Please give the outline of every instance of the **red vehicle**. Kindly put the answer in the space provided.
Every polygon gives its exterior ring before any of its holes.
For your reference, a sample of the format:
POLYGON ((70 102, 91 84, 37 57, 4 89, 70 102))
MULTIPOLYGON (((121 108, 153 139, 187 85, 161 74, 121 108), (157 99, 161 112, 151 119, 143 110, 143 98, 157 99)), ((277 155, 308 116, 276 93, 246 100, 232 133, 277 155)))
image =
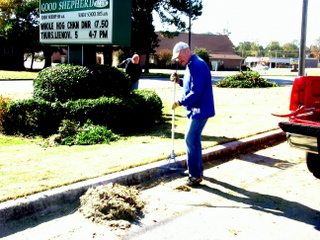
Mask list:
POLYGON ((272 114, 279 117, 289 117, 289 121, 280 122, 279 125, 282 130, 287 133, 287 140, 291 147, 297 148, 306 151, 306 162, 309 170, 316 178, 320 178, 320 112, 320 77, 310 76, 300 76, 294 80, 291 94, 289 110, 292 112, 286 115, 280 115, 272 114))

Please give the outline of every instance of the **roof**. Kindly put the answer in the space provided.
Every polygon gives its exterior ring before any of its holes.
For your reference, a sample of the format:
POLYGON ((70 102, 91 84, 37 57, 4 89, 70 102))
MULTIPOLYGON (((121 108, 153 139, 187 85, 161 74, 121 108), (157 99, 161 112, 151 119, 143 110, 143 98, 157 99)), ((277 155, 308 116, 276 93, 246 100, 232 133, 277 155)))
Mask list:
MULTIPOLYGON (((237 55, 234 51, 234 46, 228 36, 224 35, 202 34, 191 34, 191 49, 193 52, 195 48, 205 48, 208 52, 210 56, 214 58, 237 59, 244 59, 237 55)), ((188 33, 180 33, 179 36, 175 37, 171 39, 163 37, 158 33, 157 33, 159 37, 160 41, 159 43, 159 47, 155 48, 156 52, 166 49, 172 50, 174 46, 177 42, 182 41, 188 43, 189 35, 188 33)))
MULTIPOLYGON (((283 58, 265 57, 256 57, 248 56, 245 60, 246 63, 257 62, 263 62, 261 61, 272 63, 290 63, 292 58, 283 58)), ((318 61, 318 59, 316 58, 305 58, 306 61, 318 61)))
POLYGON ((235 54, 209 54, 211 58, 224 59, 236 59, 236 60, 240 59, 244 59, 243 57, 239 56, 238 55, 234 53, 235 54))

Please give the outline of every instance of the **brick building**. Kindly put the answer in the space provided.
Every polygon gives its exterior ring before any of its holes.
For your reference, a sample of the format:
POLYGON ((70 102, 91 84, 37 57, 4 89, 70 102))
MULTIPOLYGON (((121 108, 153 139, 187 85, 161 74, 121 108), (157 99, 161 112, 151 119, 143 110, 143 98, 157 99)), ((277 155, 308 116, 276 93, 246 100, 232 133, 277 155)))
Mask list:
MULTIPOLYGON (((195 48, 204 48, 208 51, 210 58, 210 62, 213 70, 237 70, 242 65, 244 58, 241 57, 234 52, 234 45, 230 40, 228 36, 224 35, 202 34, 191 34, 191 48, 192 52, 195 48)), ((167 49, 172 50, 174 46, 177 42, 182 41, 188 43, 189 33, 181 33, 172 39, 166 38, 158 34, 160 39, 159 46, 155 49, 156 53, 162 50, 167 49)))

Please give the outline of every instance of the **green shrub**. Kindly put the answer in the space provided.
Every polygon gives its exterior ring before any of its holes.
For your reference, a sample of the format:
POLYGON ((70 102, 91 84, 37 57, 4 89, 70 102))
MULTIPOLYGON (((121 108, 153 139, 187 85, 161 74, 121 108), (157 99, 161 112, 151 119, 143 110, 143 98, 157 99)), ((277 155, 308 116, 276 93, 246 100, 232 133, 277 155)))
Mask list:
POLYGON ((61 125, 58 130, 58 133, 59 137, 57 137, 61 139, 60 143, 61 141, 62 143, 62 139, 64 139, 70 136, 75 135, 79 132, 80 124, 74 121, 73 121, 66 119, 64 121, 63 119, 60 125, 61 125))
POLYGON ((53 103, 46 101, 42 100, 30 99, 25 100, 19 100, 10 102, 7 109, 7 113, 4 117, 3 128, 4 133, 11 135, 15 134, 30 135, 37 135, 48 136, 57 131, 59 125, 61 121, 65 115, 64 110, 60 102, 53 103))
POLYGON ((99 125, 108 126, 108 128, 115 132, 122 133, 126 131, 122 131, 122 125, 126 123, 127 110, 130 106, 125 105, 124 101, 121 99, 113 97, 109 98, 105 97, 94 99, 81 99, 74 101, 70 101, 62 105, 68 113, 66 117, 68 119, 73 119, 83 124, 88 120, 86 119, 91 119, 95 125, 99 125))
POLYGON ((103 65, 95 65, 91 70, 93 74, 92 78, 91 78, 86 87, 88 92, 91 94, 87 98, 98 98, 102 96, 109 97, 115 97, 122 98, 126 97, 130 94, 132 86, 129 78, 127 74, 120 70, 116 68, 103 65))
POLYGON ((153 126, 156 122, 161 120, 162 116, 162 102, 159 96, 154 91, 139 90, 131 92, 130 97, 121 99, 114 97, 102 97, 95 99, 81 99, 74 101, 69 101, 64 103, 58 102, 51 102, 37 99, 33 99, 14 101, 10 102, 6 116, 4 118, 3 129, 6 134, 39 135, 46 137, 51 135, 57 132, 60 124, 63 119, 68 119, 79 122, 82 125, 86 123, 87 119, 90 119, 94 125, 106 126, 115 133, 122 134, 143 131, 153 126))
POLYGON ((142 130, 146 128, 146 127, 150 127, 154 125, 155 121, 160 121, 162 117, 162 110, 163 106, 161 98, 156 94, 156 92, 148 90, 134 90, 133 93, 130 98, 127 99, 129 105, 133 106, 133 109, 131 109, 131 113, 134 118, 138 120, 138 121, 135 125, 137 129, 141 129, 142 130))
POLYGON ((239 74, 231 75, 233 76, 228 76, 224 78, 215 85, 215 86, 225 88, 259 88, 274 87, 279 86, 275 83, 272 83, 261 77, 259 73, 250 71, 245 72, 241 71, 239 74))
MULTIPOLYGON (((126 134, 134 132, 143 131, 152 126, 162 118, 162 102, 159 96, 153 91, 139 90, 131 91, 131 83, 125 74, 121 71, 115 68, 102 65, 98 65, 89 69, 86 67, 61 64, 54 67, 50 67, 42 70, 34 80, 34 99, 13 101, 6 108, 7 114, 2 117, 3 132, 7 134, 38 135, 46 137, 56 133, 62 120, 67 119, 79 122, 82 126, 89 118, 94 125, 106 126, 114 132, 122 134, 126 134)), ((81 136, 84 139, 88 136, 81 136)))
POLYGON ((8 106, 11 100, 10 98, 2 97, 4 96, 0 95, 0 131, 2 128, 2 124, 4 120, 5 115, 6 115, 8 110, 7 109, 8 106))
POLYGON ((211 67, 210 64, 210 56, 207 49, 205 48, 201 48, 197 47, 194 49, 194 53, 206 62, 209 67, 211 67))
POLYGON ((85 88, 86 84, 90 81, 92 74, 88 68, 81 66, 75 65, 77 66, 61 64, 54 67, 49 67, 39 72, 33 83, 34 87, 34 98, 48 101, 53 102, 58 101, 65 102, 69 100, 75 100, 81 98, 85 94, 86 96, 85 88))
POLYGON ((86 67, 82 66, 66 64, 61 64, 54 67, 46 68, 40 72, 34 80, 34 98, 53 102, 57 101, 64 102, 71 100, 85 99, 98 98, 102 96, 111 97, 109 96, 123 97, 128 96, 131 89, 131 85, 129 79, 123 72, 115 68, 102 65, 98 65, 90 69, 86 67))
POLYGON ((127 134, 135 132, 143 131, 151 127, 162 118, 162 109, 163 107, 161 99, 154 91, 142 90, 134 90, 128 98, 121 99, 113 97, 109 98, 103 97, 96 99, 88 99, 86 100, 82 99, 75 101, 70 101, 64 104, 65 108, 69 112, 68 119, 75 119, 83 124, 87 119, 91 119, 95 125, 102 125, 106 126, 114 132, 117 133, 127 134))
POLYGON ((112 132, 112 131, 107 129, 107 127, 103 126, 93 125, 91 120, 87 120, 87 122, 82 126, 78 123, 68 120, 63 120, 59 128, 58 133, 54 138, 56 143, 63 145, 89 145, 107 143, 111 141, 116 141, 119 137, 112 132))

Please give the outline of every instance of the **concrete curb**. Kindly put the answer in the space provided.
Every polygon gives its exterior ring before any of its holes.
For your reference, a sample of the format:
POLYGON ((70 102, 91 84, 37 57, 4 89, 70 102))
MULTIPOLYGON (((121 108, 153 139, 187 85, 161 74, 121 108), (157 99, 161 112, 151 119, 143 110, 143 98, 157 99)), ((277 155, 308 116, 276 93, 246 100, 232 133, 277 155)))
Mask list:
MULTIPOLYGON (((169 170, 162 170, 161 167, 168 167, 168 161, 165 160, 157 162, 116 173, 115 173, 62 187, 50 190, 19 199, 7 201, 0 204, 0 226, 8 221, 17 219, 37 213, 43 213, 57 210, 61 205, 78 201, 80 196, 84 194, 89 187, 94 187, 106 185, 109 183, 117 183, 127 185, 139 184, 156 176, 160 176, 163 172, 169 170)), ((247 138, 219 145, 209 149, 203 150, 203 159, 205 163, 217 159, 224 159, 239 154, 248 152, 251 149, 263 147, 267 145, 276 144, 285 141, 285 133, 280 129, 247 138)), ((186 155, 176 157, 176 163, 170 163, 169 166, 173 166, 173 164, 179 164, 179 167, 185 166, 186 155)))

